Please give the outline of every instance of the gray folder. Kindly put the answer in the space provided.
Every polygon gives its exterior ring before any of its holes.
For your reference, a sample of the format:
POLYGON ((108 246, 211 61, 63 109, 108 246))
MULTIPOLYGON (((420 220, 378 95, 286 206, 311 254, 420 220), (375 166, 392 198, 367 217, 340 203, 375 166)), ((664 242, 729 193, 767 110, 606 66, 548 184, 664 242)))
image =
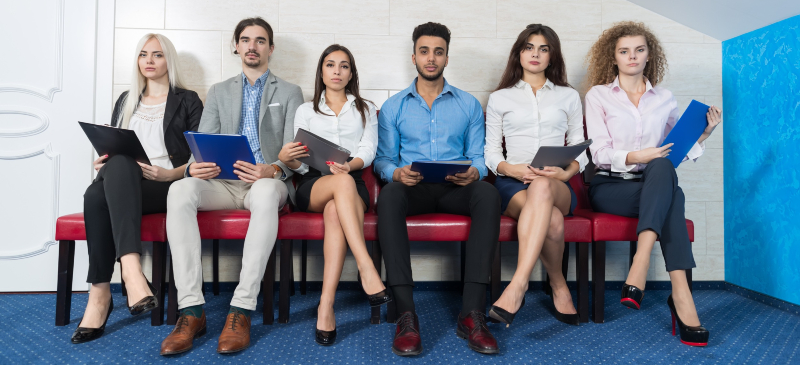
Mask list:
POLYGON ((325 161, 330 161, 342 164, 348 161, 351 153, 349 150, 314 134, 304 129, 299 128, 295 137, 294 142, 301 142, 304 146, 308 147, 308 151, 309 157, 298 158, 298 160, 320 171, 323 175, 330 174, 330 169, 325 161))
POLYGON ((530 164, 532 167, 541 169, 547 166, 561 167, 562 169, 566 169, 570 164, 574 160, 592 144, 592 140, 590 139, 574 146, 546 146, 540 147, 532 162, 530 164))

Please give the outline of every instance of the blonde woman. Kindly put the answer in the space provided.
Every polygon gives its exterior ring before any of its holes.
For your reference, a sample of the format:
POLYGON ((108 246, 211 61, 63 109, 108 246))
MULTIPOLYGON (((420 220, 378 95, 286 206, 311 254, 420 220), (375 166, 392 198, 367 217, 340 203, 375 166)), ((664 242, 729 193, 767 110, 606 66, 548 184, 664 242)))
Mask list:
MULTIPOLYGON (((670 91, 658 86, 667 71, 667 62, 663 49, 654 34, 643 23, 621 22, 604 31, 589 53, 588 79, 592 86, 585 96, 587 136, 594 141, 590 148, 593 161, 597 167, 597 175, 592 180, 589 195, 593 210, 600 212, 638 218, 638 248, 621 294, 621 304, 637 310, 641 307, 651 252, 655 242, 659 240, 666 267, 673 288, 667 302, 673 317, 673 335, 675 320, 679 324, 681 342, 693 346, 707 346, 709 333, 700 323, 685 272, 695 266, 685 220, 685 197, 680 187, 674 166, 667 158, 672 144, 660 146, 679 118, 676 100, 670 91)), ((707 112, 707 127, 685 158, 695 160, 703 154, 705 141, 721 121, 721 111, 712 105, 707 112)))
POLYGON ((127 307, 133 316, 148 312, 159 306, 155 291, 143 274, 140 263, 141 249, 140 227, 142 214, 166 213, 166 198, 171 183, 181 178, 191 152, 182 132, 197 130, 203 108, 202 103, 196 92, 184 89, 180 79, 175 48, 167 38, 159 34, 146 34, 137 44, 130 89, 122 94, 116 102, 110 126, 132 130, 137 134, 152 165, 138 163, 128 156, 101 156, 93 163, 98 176, 84 194, 84 209, 89 257, 89 270, 87 281, 91 288, 84 316, 70 341, 77 344, 94 340, 102 336, 113 306, 109 283, 113 274, 115 261, 120 261, 121 275, 127 290, 127 307))

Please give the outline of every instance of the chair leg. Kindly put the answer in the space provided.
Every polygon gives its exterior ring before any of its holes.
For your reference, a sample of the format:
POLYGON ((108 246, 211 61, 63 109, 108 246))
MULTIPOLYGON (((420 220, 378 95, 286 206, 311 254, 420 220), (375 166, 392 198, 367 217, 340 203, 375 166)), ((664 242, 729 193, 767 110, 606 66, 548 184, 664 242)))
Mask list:
POLYGON ((638 248, 638 241, 630 241, 629 258, 629 268, 632 266, 633 260, 638 248))
POLYGON ((262 280, 262 286, 261 290, 263 301, 262 313, 264 325, 272 325, 274 322, 274 312, 273 308, 274 296, 274 287, 276 267, 276 259, 277 243, 273 248, 268 260, 264 276, 262 280))
POLYGON ((692 269, 687 269, 686 271, 685 269, 686 275, 686 276, 690 292, 693 292, 693 284, 692 273, 692 269))
POLYGON ((166 250, 167 244, 164 242, 153 242, 153 259, 151 275, 153 284, 158 293, 156 295, 159 305, 157 308, 151 311, 151 326, 158 326, 163 325, 165 290, 166 279, 165 275, 166 271, 166 250))
POLYGON ((288 323, 289 319, 290 305, 290 286, 292 286, 292 266, 291 262, 292 258, 292 240, 283 239, 285 240, 281 240, 280 259, 280 283, 279 306, 279 314, 278 323, 288 323))
POLYGON ((589 280, 588 276, 589 272, 588 264, 589 258, 589 244, 587 243, 581 242, 576 244, 576 257, 577 287, 578 285, 577 296, 578 307, 577 309, 579 316, 581 322, 586 323, 589 321, 589 297, 588 299, 589 280))
POLYGON ((124 279, 123 280, 122 275, 120 275, 121 294, 122 294, 123 297, 127 297, 127 291, 124 279))
POLYGON ((302 295, 306 295, 307 291, 307 240, 301 240, 301 270, 300 293, 302 295))
POLYGON ((604 303, 605 281, 605 259, 606 245, 605 241, 597 241, 592 244, 592 270, 593 292, 593 321, 596 323, 604 323, 604 303))
POLYGON ((291 279, 290 284, 290 296, 294 296, 295 294, 295 288, 294 284, 295 280, 293 266, 293 254, 290 250, 290 258, 289 262, 290 268, 290 275, 291 279))
POLYGON ((464 283, 465 270, 466 256, 466 241, 461 241, 460 250, 460 292, 463 293, 464 283))
POLYGON ((212 249, 213 253, 212 258, 212 281, 213 279, 212 287, 213 295, 218 296, 220 291, 219 280, 219 240, 215 238, 212 242, 212 249))
POLYGON ((170 253, 169 274, 169 292, 168 296, 167 319, 167 325, 175 325, 177 322, 178 312, 177 293, 177 289, 175 283, 173 265, 170 253))
POLYGON ((563 255, 562 258, 562 274, 566 282, 566 280, 568 272, 569 261, 570 251, 570 242, 565 242, 563 255))
MULTIPOLYGON (((378 241, 373 241, 370 243, 371 247, 371 258, 375 267, 379 277, 381 276, 381 267, 382 253, 378 241)), ((380 324, 380 307, 371 307, 370 324, 380 324)))
POLYGON ((491 272, 490 291, 490 296, 492 303, 498 300, 502 292, 501 287, 501 283, 500 279, 501 273, 501 243, 497 241, 496 245, 491 272))
POLYGON ((57 297, 55 326, 63 326, 69 324, 71 308, 72 285, 74 261, 75 240, 60 240, 59 245, 58 270, 57 279, 57 297))

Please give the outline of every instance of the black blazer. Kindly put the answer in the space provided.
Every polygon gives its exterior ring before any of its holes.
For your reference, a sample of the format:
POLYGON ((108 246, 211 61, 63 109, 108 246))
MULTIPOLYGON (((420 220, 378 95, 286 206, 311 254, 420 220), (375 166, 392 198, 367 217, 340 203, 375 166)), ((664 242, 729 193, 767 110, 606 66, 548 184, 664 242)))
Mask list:
MULTIPOLYGON (((177 168, 187 163, 191 155, 191 151, 185 138, 182 132, 189 131, 197 131, 200 121, 203 109, 203 105, 198 95, 195 91, 178 88, 171 88, 167 98, 163 123, 165 145, 168 152, 172 165, 177 168)), ((112 115, 111 126, 116 127, 121 116, 122 111, 122 107, 128 95, 128 90, 117 99, 112 115)))

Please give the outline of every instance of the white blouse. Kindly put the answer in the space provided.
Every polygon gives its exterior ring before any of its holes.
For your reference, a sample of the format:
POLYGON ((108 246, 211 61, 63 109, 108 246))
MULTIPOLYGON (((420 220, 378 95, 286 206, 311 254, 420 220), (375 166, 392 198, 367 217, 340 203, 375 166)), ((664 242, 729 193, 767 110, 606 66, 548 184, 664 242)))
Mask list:
POLYGON ((143 147, 152 165, 161 167, 165 169, 173 169, 164 140, 163 122, 166 105, 166 100, 163 104, 151 105, 139 104, 131 117, 129 124, 129 129, 135 132, 143 147))
MULTIPOLYGON (((368 111, 365 126, 362 122, 361 114, 355 106, 355 97, 347 93, 347 101, 342 108, 338 116, 326 105, 325 91, 323 91, 320 99, 319 106, 320 111, 328 115, 316 113, 313 109, 313 101, 306 102, 297 109, 294 122, 294 132, 297 133, 298 129, 302 128, 351 151, 351 157, 363 159, 364 167, 369 166, 375 157, 378 139, 378 122, 376 106, 367 101, 368 111)), ((302 164, 295 172, 302 174, 308 172, 307 164, 302 164)))
MULTIPOLYGON (((530 164, 541 146, 564 146, 565 134, 567 145, 575 145, 584 142, 582 107, 578 92, 570 87, 555 86, 549 79, 535 95, 529 83, 521 80, 512 87, 496 91, 490 95, 486 112, 486 133, 485 156, 487 167, 500 177, 504 175, 496 173, 498 165, 504 161, 510 164, 530 164), (503 156, 503 137, 505 137, 506 157, 503 156)), ((589 160, 585 153, 577 158, 582 172, 589 160)))

